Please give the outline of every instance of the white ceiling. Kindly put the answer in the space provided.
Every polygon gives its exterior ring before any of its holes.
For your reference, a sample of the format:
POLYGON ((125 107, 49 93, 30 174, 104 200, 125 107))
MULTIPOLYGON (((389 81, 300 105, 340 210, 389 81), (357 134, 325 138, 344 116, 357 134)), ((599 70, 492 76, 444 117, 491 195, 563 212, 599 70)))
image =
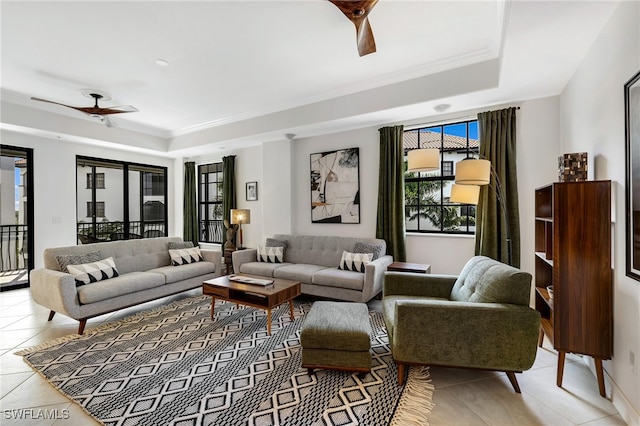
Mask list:
POLYGON ((559 94, 617 6, 617 1, 379 1, 369 16, 378 52, 359 58, 354 26, 327 0, 233 1, 71 1, 1 1, 2 127, 14 131, 60 134, 86 142, 99 141, 173 155, 192 155, 219 146, 283 139, 283 133, 294 133, 299 137, 438 115, 433 106, 445 103, 452 105, 448 113, 559 94), (112 116, 119 128, 106 128, 97 121, 71 109, 29 100, 32 95, 75 106, 89 106, 93 102, 79 94, 84 87, 108 92, 114 99, 100 106, 134 105, 140 112, 112 116), (166 68, 156 64, 156 58, 168 61, 166 68))

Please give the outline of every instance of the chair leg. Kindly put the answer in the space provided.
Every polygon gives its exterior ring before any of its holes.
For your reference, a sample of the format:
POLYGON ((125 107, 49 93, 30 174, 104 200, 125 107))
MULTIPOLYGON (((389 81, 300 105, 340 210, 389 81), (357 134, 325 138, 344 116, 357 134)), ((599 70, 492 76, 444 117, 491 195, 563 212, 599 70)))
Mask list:
POLYGON ((83 335, 84 329, 86 325, 87 319, 81 319, 83 320, 79 320, 78 334, 81 335, 83 335))
POLYGON ((396 362, 398 373, 398 385, 401 386, 404 384, 405 376, 405 364, 397 363, 396 362))
POLYGON ((48 317, 48 321, 52 321, 53 318, 56 313, 55 311, 51 310, 48 317))
POLYGON ((516 378, 515 373, 514 371, 506 371, 507 376, 516 393, 521 393, 521 391, 516 378))

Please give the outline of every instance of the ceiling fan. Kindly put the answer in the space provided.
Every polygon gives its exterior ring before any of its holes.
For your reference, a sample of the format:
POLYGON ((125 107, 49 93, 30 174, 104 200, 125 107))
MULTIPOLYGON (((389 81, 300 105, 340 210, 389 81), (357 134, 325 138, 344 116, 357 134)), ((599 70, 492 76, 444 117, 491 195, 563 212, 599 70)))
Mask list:
POLYGON ((375 40, 368 20, 368 16, 372 9, 377 4, 378 0, 361 0, 357 1, 347 0, 329 0, 342 11, 342 13, 356 26, 358 52, 361 57, 371 53, 376 52, 375 40))
POLYGON ((31 97, 32 100, 59 105, 80 111, 92 117, 100 119, 107 127, 116 127, 116 124, 107 115, 132 112, 137 112, 138 109, 129 105, 125 105, 110 107, 100 107, 97 101, 102 100, 107 101, 112 99, 109 94, 93 89, 83 89, 79 92, 87 97, 93 98, 95 102, 94 106, 90 107, 78 107, 64 104, 57 102, 35 97, 31 97))

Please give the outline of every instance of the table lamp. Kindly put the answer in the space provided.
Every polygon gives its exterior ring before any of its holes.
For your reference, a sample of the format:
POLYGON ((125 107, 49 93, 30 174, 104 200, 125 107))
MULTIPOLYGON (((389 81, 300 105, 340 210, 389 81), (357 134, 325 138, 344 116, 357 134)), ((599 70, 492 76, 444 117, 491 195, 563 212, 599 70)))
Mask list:
POLYGON ((231 224, 237 224, 238 226, 239 244, 238 249, 243 249, 243 237, 242 224, 250 224, 250 209, 231 209, 230 213, 231 215, 231 224))

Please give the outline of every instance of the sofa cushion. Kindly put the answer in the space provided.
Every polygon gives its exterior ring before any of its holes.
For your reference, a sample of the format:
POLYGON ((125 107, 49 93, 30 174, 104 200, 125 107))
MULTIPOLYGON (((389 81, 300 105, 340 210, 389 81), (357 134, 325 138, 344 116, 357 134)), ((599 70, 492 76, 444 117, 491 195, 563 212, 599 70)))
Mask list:
POLYGON ((193 242, 189 241, 170 241, 172 242, 168 242, 168 249, 171 250, 176 250, 188 248, 193 248, 194 246, 193 242))
POLYGON ((311 283, 322 286, 335 287, 353 290, 362 291, 364 284, 364 273, 342 270, 335 268, 326 268, 314 274, 311 283))
POLYGON ((91 253, 81 254, 59 255, 55 256, 55 257, 62 272, 68 273, 67 265, 77 265, 95 262, 104 259, 100 251, 90 252, 91 253))
POLYGON ((292 265, 289 263, 270 263, 260 262, 254 261, 256 262, 251 262, 243 263, 240 267, 240 273, 263 276, 268 277, 274 277, 274 271, 284 266, 292 265))
POLYGON ((366 264, 371 262, 373 254, 371 253, 354 253, 343 251, 341 260, 338 267, 339 269, 351 271, 364 273, 366 264))
POLYGON ((169 254, 171 258, 171 263, 173 266, 177 266, 189 264, 203 261, 202 256, 198 247, 194 247, 192 248, 177 249, 175 250, 169 250, 169 254))
POLYGON ((383 248, 382 244, 374 243, 361 242, 357 242, 354 246, 353 253, 372 253, 372 260, 375 260, 385 253, 382 252, 383 248))
POLYGON ((532 275, 526 272, 484 256, 475 256, 469 260, 462 270, 451 291, 451 300, 460 301, 514 304, 518 305, 529 306, 532 275))
POLYGON ((131 272, 111 279, 107 281, 102 281, 78 287, 78 298, 81 304, 88 304, 110 299, 120 296, 164 285, 165 281, 165 277, 160 274, 145 272, 131 272))
POLYGON ((288 247, 288 242, 285 240, 280 240, 272 238, 267 238, 265 244, 266 247, 282 247, 284 252, 286 253, 287 245, 288 247))
POLYGON ((74 276, 76 284, 76 286, 80 286, 116 277, 119 275, 112 257, 95 262, 76 265, 68 265, 67 268, 70 274, 74 276))
POLYGON ((165 278, 166 284, 169 284, 185 280, 215 272, 215 264, 204 261, 178 266, 166 266, 149 270, 147 272, 159 274, 163 275, 165 278))
POLYGON ((305 264, 292 264, 290 265, 281 267, 275 270, 273 276, 276 278, 298 281, 305 283, 312 283, 312 278, 314 274, 326 268, 322 266, 305 264))
POLYGON ((284 247, 264 247, 258 246, 256 251, 257 257, 257 262, 276 263, 284 263, 284 247))

